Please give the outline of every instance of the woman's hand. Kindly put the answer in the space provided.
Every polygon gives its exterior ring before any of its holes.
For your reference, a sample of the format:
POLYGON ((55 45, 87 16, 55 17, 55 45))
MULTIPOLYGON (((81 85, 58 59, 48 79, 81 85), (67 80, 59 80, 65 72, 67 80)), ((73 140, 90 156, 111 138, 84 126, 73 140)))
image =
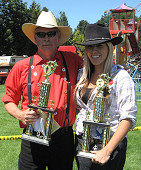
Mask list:
POLYGON ((97 164, 103 165, 104 164, 110 159, 110 155, 107 151, 106 148, 104 148, 98 151, 92 151, 90 152, 96 155, 92 158, 92 162, 96 163, 97 164))
POLYGON ((96 153, 95 157, 92 158, 92 162, 98 163, 101 164, 105 164, 110 158, 111 153, 114 151, 114 150, 125 137, 130 128, 131 128, 132 124, 131 120, 125 119, 123 119, 119 124, 117 129, 116 131, 106 146, 102 149, 98 151, 91 151, 91 153, 96 153))

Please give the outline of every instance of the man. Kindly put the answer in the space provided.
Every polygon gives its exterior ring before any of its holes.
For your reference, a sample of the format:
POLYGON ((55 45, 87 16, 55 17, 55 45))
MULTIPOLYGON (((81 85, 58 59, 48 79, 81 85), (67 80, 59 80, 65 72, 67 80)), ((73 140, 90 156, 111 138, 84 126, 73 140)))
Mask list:
MULTIPOLYGON (((27 23, 23 24, 22 29, 25 34, 31 41, 37 45, 38 49, 37 53, 33 57, 33 61, 31 64, 30 61, 31 57, 23 60, 16 63, 8 76, 5 84, 6 88, 6 92, 2 100, 5 104, 5 107, 8 113, 20 121, 20 128, 26 128, 26 125, 34 125, 40 116, 37 112, 28 108, 28 104, 30 103, 29 96, 33 96, 37 97, 35 104, 38 104, 39 95, 41 83, 44 79, 43 66, 48 61, 52 61, 56 60, 58 66, 53 74, 50 75, 49 80, 51 84, 51 88, 49 97, 49 101, 54 100, 54 104, 53 109, 57 111, 57 112, 54 116, 55 121, 59 124, 60 128, 51 135, 51 141, 49 147, 25 140, 22 140, 21 148, 21 152, 19 158, 19 170, 45 169, 47 165, 49 170, 70 170, 72 169, 74 153, 74 143, 72 126, 75 120, 75 108, 73 102, 73 92, 76 80, 77 72, 82 66, 82 61, 78 55, 70 52, 62 52, 62 54, 57 50, 59 46, 65 43, 69 39, 71 32, 71 28, 66 26, 58 26, 55 19, 54 15, 50 12, 42 12, 39 16, 36 24, 27 23), (19 102, 21 99, 22 95, 22 106, 21 111, 18 107, 19 102), (28 83, 29 71, 29 67, 31 70, 31 81, 28 83), (70 78, 70 90, 66 87, 70 78), (31 83, 31 94, 28 88, 31 83)), ((51 108, 51 102, 48 103, 48 108, 51 108)))

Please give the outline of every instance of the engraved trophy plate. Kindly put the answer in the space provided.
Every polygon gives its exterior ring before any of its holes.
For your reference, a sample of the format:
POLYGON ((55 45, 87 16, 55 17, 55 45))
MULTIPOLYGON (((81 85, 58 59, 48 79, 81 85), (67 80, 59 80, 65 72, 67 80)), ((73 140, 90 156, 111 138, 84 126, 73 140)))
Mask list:
POLYGON ((33 104, 27 106, 31 109, 36 110, 40 113, 41 117, 36 121, 35 125, 29 125, 27 126, 25 134, 23 134, 21 138, 29 141, 45 145, 49 146, 49 142, 51 139, 51 135, 53 123, 55 110, 53 110, 54 101, 52 99, 51 103, 51 107, 50 109, 46 108, 48 107, 48 103, 51 86, 51 83, 49 83, 49 76, 54 73, 55 70, 58 65, 57 64, 56 59, 55 61, 51 61, 47 62, 47 65, 44 65, 43 70, 45 74, 45 79, 41 84, 40 92, 39 97, 38 106, 35 106, 35 97, 33 97, 33 104))
POLYGON ((98 91, 94 100, 94 101, 93 120, 89 120, 89 112, 87 112, 87 120, 83 122, 84 130, 83 134, 82 149, 77 155, 78 156, 92 159, 93 158, 95 154, 90 153, 90 151, 96 151, 100 150, 104 147, 105 147, 109 140, 110 130, 109 118, 108 120, 107 118, 107 122, 103 122, 104 114, 104 107, 106 98, 104 92, 105 89, 109 90, 108 89, 108 85, 110 78, 107 74, 103 74, 99 76, 99 78, 96 83, 98 90, 98 91))

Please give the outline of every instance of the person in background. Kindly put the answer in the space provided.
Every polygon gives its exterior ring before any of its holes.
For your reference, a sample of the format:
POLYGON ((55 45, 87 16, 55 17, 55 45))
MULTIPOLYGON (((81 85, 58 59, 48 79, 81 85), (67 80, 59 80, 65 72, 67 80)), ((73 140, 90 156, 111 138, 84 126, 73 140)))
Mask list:
POLYGON ((83 125, 83 121, 86 121, 87 111, 89 111, 91 117, 93 114, 94 106, 93 102, 98 91, 98 87, 96 86, 96 82, 99 76, 99 75, 106 74, 111 77, 111 85, 108 98, 109 102, 106 106, 104 112, 104 122, 106 122, 106 115, 109 115, 110 119, 109 121, 110 125, 110 139, 108 143, 105 147, 100 150, 96 151, 91 151, 91 153, 95 154, 92 159, 85 158, 78 156, 76 158, 79 170, 121 170, 123 169, 126 157, 127 137, 128 131, 135 126, 137 109, 136 101, 135 88, 133 80, 127 72, 122 66, 117 64, 113 65, 113 46, 117 45, 122 42, 122 37, 111 38, 109 31, 109 29, 102 24, 94 23, 96 24, 90 24, 86 27, 85 34, 85 42, 81 44, 77 43, 76 44, 85 46, 84 64, 83 69, 83 73, 81 77, 76 86, 74 94, 74 101, 78 110, 77 120, 76 121, 76 153, 82 150, 83 125))
POLYGON ((51 88, 49 98, 48 108, 51 109, 51 100, 55 101, 53 108, 57 112, 54 116, 54 120, 59 124, 60 128, 51 135, 51 139, 49 147, 22 139, 21 147, 21 151, 19 157, 19 170, 32 170, 36 169, 41 170, 46 169, 47 165, 49 170, 72 170, 73 165, 74 153, 74 138, 72 126, 73 126, 75 119, 75 107, 73 101, 73 91, 76 83, 77 75, 78 70, 82 67, 83 60, 77 54, 70 52, 62 52, 58 51, 58 47, 63 44, 69 39, 72 29, 67 26, 58 26, 55 17, 51 11, 48 12, 42 11, 37 20, 37 24, 27 23, 23 24, 22 29, 26 36, 35 44, 36 44, 38 49, 36 54, 33 57, 33 63, 29 66, 30 60, 31 62, 31 56, 25 59, 16 63, 12 69, 8 76, 5 84, 6 90, 5 94, 2 99, 5 105, 5 107, 8 113, 20 121, 20 127, 26 130, 26 125, 35 125, 37 121, 40 117, 40 114, 35 110, 30 110, 28 107, 29 102, 28 89, 28 85, 32 84, 31 85, 31 97, 35 96, 36 98, 35 104, 38 104, 41 82, 45 80, 43 69, 43 66, 49 61, 56 61, 58 65, 54 73, 49 76, 49 81, 51 84, 51 88), (28 82, 29 67, 31 68, 31 82, 28 82), (21 109, 17 108, 20 100, 22 95, 22 105, 21 109), (68 81, 70 81, 70 88, 67 88, 68 81))

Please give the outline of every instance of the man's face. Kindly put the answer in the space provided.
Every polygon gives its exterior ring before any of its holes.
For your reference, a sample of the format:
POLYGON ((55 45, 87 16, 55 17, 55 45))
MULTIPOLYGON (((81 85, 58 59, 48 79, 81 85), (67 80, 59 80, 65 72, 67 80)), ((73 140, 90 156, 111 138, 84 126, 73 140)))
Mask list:
POLYGON ((53 58, 57 50, 57 49, 61 35, 58 29, 56 28, 46 28, 38 27, 35 31, 35 41, 37 45, 38 49, 38 54, 44 59, 49 59, 53 58))

